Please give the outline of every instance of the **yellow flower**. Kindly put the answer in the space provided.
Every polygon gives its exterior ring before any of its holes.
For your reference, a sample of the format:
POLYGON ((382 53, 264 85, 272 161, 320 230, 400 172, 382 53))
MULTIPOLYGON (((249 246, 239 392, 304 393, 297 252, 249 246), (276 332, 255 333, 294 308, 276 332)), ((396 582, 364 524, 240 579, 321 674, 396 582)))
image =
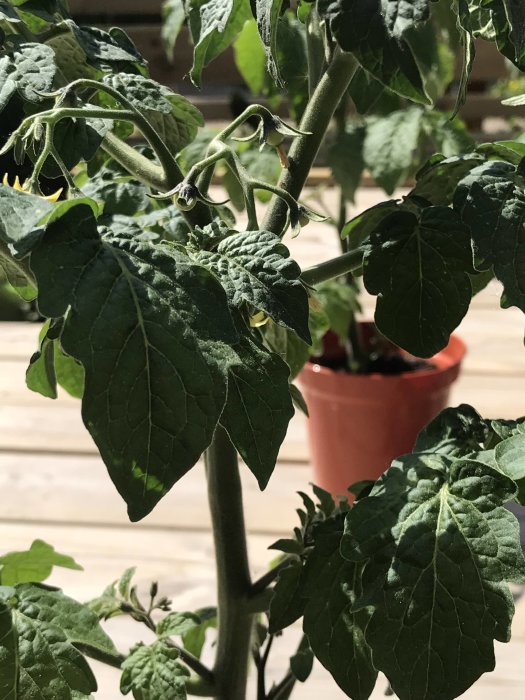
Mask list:
MULTIPOLYGON (((15 177, 14 184, 11 186, 9 182, 9 178, 7 173, 5 173, 2 182, 6 186, 10 186, 14 189, 21 192, 28 192, 29 188, 29 181, 27 180, 22 184, 19 179, 18 175, 15 177)), ((48 201, 53 203, 57 201, 62 193, 63 188, 61 188, 51 195, 45 196, 42 195, 42 198, 48 201)))

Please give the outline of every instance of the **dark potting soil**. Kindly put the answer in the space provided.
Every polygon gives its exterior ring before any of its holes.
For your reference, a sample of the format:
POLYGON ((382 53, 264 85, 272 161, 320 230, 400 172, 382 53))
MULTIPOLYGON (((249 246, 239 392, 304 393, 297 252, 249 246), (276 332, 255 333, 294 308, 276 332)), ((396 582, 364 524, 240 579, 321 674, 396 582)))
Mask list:
MULTIPOLYGON (((398 354, 389 354, 370 359, 364 371, 358 372, 361 374, 368 374, 377 373, 385 375, 396 375, 408 372, 413 372, 434 369, 436 367, 433 363, 420 359, 413 358, 398 354)), ((316 357, 312 359, 317 364, 341 372, 348 372, 348 368, 346 358, 340 357, 336 359, 334 358, 316 357)))

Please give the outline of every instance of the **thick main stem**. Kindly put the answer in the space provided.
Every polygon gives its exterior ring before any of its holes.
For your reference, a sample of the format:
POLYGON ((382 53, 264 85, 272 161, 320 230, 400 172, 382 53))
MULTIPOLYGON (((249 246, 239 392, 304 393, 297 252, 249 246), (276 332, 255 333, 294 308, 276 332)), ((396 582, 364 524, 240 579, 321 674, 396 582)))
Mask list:
POLYGON ((218 636, 214 672, 216 691, 215 700, 245 700, 253 616, 248 612, 247 601, 251 588, 242 500, 242 491, 236 451, 223 428, 218 425, 212 443, 206 453, 206 464, 208 487, 208 495, 214 539, 217 568, 218 600, 218 636))
MULTIPOLYGON (((321 79, 306 109, 300 124, 301 131, 311 133, 295 138, 288 155, 290 165, 283 173, 278 186, 285 190, 295 199, 299 197, 330 122, 356 69, 356 62, 351 54, 339 52, 334 58, 321 79)), ((287 204, 276 196, 272 201, 263 225, 263 230, 268 230, 280 235, 286 224, 287 204)))

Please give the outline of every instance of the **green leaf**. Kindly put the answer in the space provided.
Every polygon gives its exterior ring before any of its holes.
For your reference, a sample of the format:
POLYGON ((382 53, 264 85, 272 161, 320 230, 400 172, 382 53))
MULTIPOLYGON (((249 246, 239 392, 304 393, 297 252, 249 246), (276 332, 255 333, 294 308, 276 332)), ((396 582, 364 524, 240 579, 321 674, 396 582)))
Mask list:
POLYGON ((51 90, 56 70, 53 50, 46 45, 26 42, 15 43, 10 52, 0 57, 0 111, 4 110, 15 90, 27 101, 37 103, 43 100, 41 93, 51 90))
POLYGON ((399 210, 399 204, 397 200, 388 200, 380 203, 366 210, 346 223, 341 233, 341 238, 349 238, 349 248, 353 249, 358 247, 369 238, 369 237, 386 217, 399 210))
POLYGON ((303 615, 306 601, 302 596, 302 588, 301 581, 303 568, 299 560, 291 562, 290 566, 283 569, 279 574, 273 593, 270 604, 269 615, 269 633, 274 634, 291 625, 303 615))
MULTIPOLYGON (((251 177, 270 184, 277 184, 282 170, 280 163, 279 157, 274 149, 265 149, 261 152, 253 148, 251 148, 239 154, 239 159, 251 177)), ((265 190, 257 190, 256 195, 259 200, 266 203, 271 199, 272 193, 265 190)))
POLYGON ((39 223, 53 210, 53 205, 45 199, 24 192, 20 192, 4 185, 0 185, 0 237, 10 248, 11 252, 15 255, 22 257, 26 255, 39 238, 42 232, 38 230, 39 223))
POLYGON ((415 453, 431 452, 456 457, 462 457, 474 451, 478 451, 490 435, 486 421, 470 406, 465 403, 455 408, 448 408, 440 412, 419 434, 413 451, 415 453))
POLYGON ((359 594, 360 565, 343 559, 339 550, 343 529, 344 518, 338 516, 318 526, 314 533, 315 542, 313 551, 309 554, 305 568, 302 595, 308 599, 304 612, 303 630, 307 636, 314 654, 332 675, 339 686, 347 695, 355 700, 367 700, 375 686, 377 673, 372 663, 371 651, 365 639, 365 630, 370 618, 370 612, 365 608, 353 610, 359 594))
POLYGON ((74 690, 84 696, 97 689, 96 681, 87 663, 77 647, 103 649, 105 653, 118 655, 111 642, 99 626, 96 618, 88 609, 63 595, 60 591, 36 585, 21 584, 13 588, 0 588, 0 656, 3 662, 0 666, 0 689, 5 697, 50 700, 72 700, 74 690))
MULTIPOLYGON (((18 295, 25 301, 31 301, 35 299, 37 295, 37 291, 33 284, 29 281, 24 272, 18 265, 16 261, 10 257, 3 257, 2 252, 0 247, 0 268, 4 275, 7 281, 18 295)), ((1 202, 1 194, 0 199, 1 202)))
POLYGON ((156 631, 158 637, 161 638, 175 636, 182 636, 193 630, 201 624, 201 620, 197 614, 189 612, 171 612, 158 623, 156 631))
POLYGON ((458 185, 454 199, 454 207, 471 231, 477 268, 481 270, 493 267, 495 276, 502 282, 504 289, 501 302, 503 307, 517 306, 525 312, 525 290, 522 285, 525 272, 525 232, 523 225, 525 218, 525 180, 512 165, 499 161, 490 161, 472 171, 458 185))
POLYGON ((288 382, 290 371, 288 366, 278 354, 270 352, 246 332, 239 331, 240 342, 234 347, 241 361, 230 369, 228 387, 228 397, 220 420, 237 450, 257 480, 261 489, 265 488, 275 467, 279 451, 287 432, 289 422, 294 413, 288 382))
POLYGON ((343 51, 352 52, 363 68, 388 88, 402 96, 421 103, 430 103, 425 92, 422 77, 413 53, 404 38, 392 37, 386 27, 381 0, 322 0, 319 4, 319 11, 329 22, 332 33, 343 51))
POLYGON ((206 629, 217 627, 217 610, 213 607, 208 607, 196 611, 196 615, 198 616, 200 621, 199 625, 185 631, 182 636, 183 645, 185 649, 196 657, 200 659, 206 638, 206 629))
POLYGON ((88 63, 97 68, 103 70, 107 70, 108 65, 117 64, 121 70, 125 68, 125 64, 145 64, 144 59, 141 58, 137 51, 128 38, 126 42, 119 41, 119 36, 95 27, 78 26, 72 22, 69 25, 78 43, 86 56, 88 63), (129 44, 124 47, 124 43, 129 44))
POLYGON ((299 337, 307 343, 312 342, 308 326, 308 299, 306 291, 300 279, 300 268, 289 256, 289 251, 276 234, 266 231, 233 232, 218 244, 214 251, 197 251, 195 255, 197 260, 214 272, 219 277, 231 304, 237 308, 242 308, 246 302, 259 310, 263 311, 275 321, 295 331, 299 337))
POLYGON ((430 357, 447 345, 451 332, 457 327, 468 309, 472 293, 468 272, 472 270, 472 255, 469 231, 454 212, 446 206, 430 206, 421 210, 418 215, 407 211, 393 213, 381 221, 371 238, 372 247, 364 256, 364 283, 370 293, 378 295, 375 317, 376 326, 385 336, 404 349, 419 357, 430 357))
POLYGON ((306 682, 306 681, 310 675, 313 668, 314 655, 306 638, 300 645, 300 647, 296 653, 290 659, 290 669, 296 679, 300 682, 306 682))
POLYGON ((204 120, 200 111, 184 97, 175 93, 170 94, 165 93, 164 98, 172 105, 169 113, 147 110, 146 115, 151 124, 174 155, 178 153, 195 139, 199 127, 204 126, 204 120))
POLYGON ((521 432, 504 440, 497 445, 495 449, 495 458, 499 469, 514 481, 519 481, 525 478, 525 434, 521 432))
POLYGON ((26 371, 26 384, 29 389, 45 397, 55 399, 57 398, 57 383, 55 371, 54 356, 54 341, 44 336, 39 351, 34 354, 30 359, 30 363, 26 371))
POLYGON ((506 581, 524 581, 525 568, 517 520, 502 506, 516 494, 515 483, 492 468, 475 461, 450 459, 443 455, 408 455, 397 460, 376 484, 369 496, 355 503, 348 516, 341 550, 344 557, 365 566, 362 577, 365 594, 360 606, 373 605, 373 612, 364 634, 372 650, 374 665, 386 675, 399 700, 451 700, 464 692, 484 672, 495 668, 493 640, 508 641, 514 604, 506 581))
POLYGON ((162 16, 163 20, 161 34, 164 46, 169 60, 173 61, 175 46, 178 37, 184 23, 186 15, 183 0, 164 0, 162 7, 162 16))
POLYGON ((62 33, 50 39, 47 43, 54 51, 58 75, 62 78, 64 83, 68 83, 81 78, 97 79, 98 75, 97 69, 88 63, 86 54, 79 44, 74 34, 70 32, 68 33, 62 33))
POLYGON ((333 177, 340 187, 345 198, 354 203, 355 194, 359 185, 365 164, 363 157, 363 146, 365 141, 366 131, 364 126, 348 122, 344 132, 337 134, 333 143, 327 153, 327 162, 332 171, 333 177))
POLYGON ((85 372, 82 365, 72 357, 66 354, 61 347, 58 339, 53 342, 54 350, 54 366, 57 383, 74 398, 81 399, 84 393, 85 372))
POLYGON ((386 6, 385 17, 385 22, 388 32, 394 37, 401 38, 406 31, 429 19, 430 13, 430 0, 389 0, 386 6))
POLYGON ((116 178, 113 174, 113 177, 99 177, 88 180, 82 187, 82 192, 103 206, 103 211, 105 215, 113 215, 117 214, 130 216, 146 209, 149 203, 146 189, 142 183, 128 178, 116 178))
POLYGON ((393 111, 400 109, 401 105, 401 101, 400 96, 389 90, 378 80, 362 68, 358 68, 354 74, 349 85, 348 92, 353 102, 356 109, 359 114, 388 114, 393 111))
POLYGON ((103 82, 119 92, 137 109, 142 112, 153 111, 168 114, 172 111, 172 106, 166 97, 171 97, 175 95, 172 91, 153 80, 145 77, 139 74, 121 73, 111 74, 103 76, 103 82))
POLYGON ((462 155, 445 158, 441 155, 433 156, 416 174, 416 184, 410 195, 420 197, 433 204, 450 205, 458 183, 472 170, 485 161, 484 155, 476 153, 462 155))
POLYGON ((278 85, 282 86, 283 82, 281 76, 277 59, 278 53, 277 36, 278 38, 278 24, 282 6, 284 0, 255 0, 255 12, 259 34, 263 44, 266 56, 266 63, 268 71, 278 85))
POLYGON ((363 154, 364 162, 379 186, 383 188, 388 195, 392 194, 395 189, 404 183, 411 170, 417 148, 420 140, 423 114, 423 110, 417 107, 410 107, 392 113, 385 117, 375 118, 368 123, 363 145, 363 154))
POLYGON ((124 695, 132 692, 135 700, 186 700, 186 682, 189 676, 189 672, 178 660, 178 650, 159 641, 150 646, 138 645, 133 648, 129 656, 122 664, 122 674, 120 688, 124 695))
POLYGON ((323 310, 328 317, 330 325, 330 329, 336 333, 343 344, 347 341, 351 322, 355 313, 361 309, 358 300, 358 290, 356 286, 345 283, 342 283, 338 280, 332 280, 321 284, 316 287, 315 294, 323 310))
POLYGON ((295 378, 311 355, 316 354, 322 348, 322 338, 329 329, 330 325, 327 315, 321 310, 310 309, 309 320, 309 327, 313 340, 313 344, 309 345, 291 331, 270 321, 263 328, 263 341, 268 348, 282 357, 290 369, 290 381, 295 378))
POLYGON ((235 41, 234 45, 235 63, 240 73, 253 95, 261 94, 264 90, 267 78, 266 57, 265 50, 262 44, 255 19, 251 19, 245 23, 243 28, 235 41))
POLYGON ((194 60, 190 75, 191 80, 196 86, 200 87, 203 68, 207 65, 233 42, 243 27, 245 22, 252 17, 248 0, 208 0, 190 7, 189 14, 189 24, 194 46, 194 60))
POLYGON ((115 484, 127 503, 131 520, 143 518, 180 477, 193 466, 210 442, 225 401, 228 367, 238 359, 230 348, 237 340, 223 290, 213 275, 170 245, 134 241, 130 236, 99 235, 92 211, 87 205, 80 203, 48 228, 40 245, 32 254, 31 263, 40 286, 39 309, 47 317, 58 318, 70 307, 60 339, 65 352, 83 364, 85 371, 85 386, 82 411, 85 424, 95 440, 115 484))
POLYGON ((54 566, 76 570, 84 570, 81 566, 75 562, 72 557, 57 553, 52 546, 41 540, 35 540, 29 550, 21 552, 12 552, 0 557, 0 583, 4 586, 12 586, 19 583, 26 583, 30 582, 37 583, 49 578, 54 566))

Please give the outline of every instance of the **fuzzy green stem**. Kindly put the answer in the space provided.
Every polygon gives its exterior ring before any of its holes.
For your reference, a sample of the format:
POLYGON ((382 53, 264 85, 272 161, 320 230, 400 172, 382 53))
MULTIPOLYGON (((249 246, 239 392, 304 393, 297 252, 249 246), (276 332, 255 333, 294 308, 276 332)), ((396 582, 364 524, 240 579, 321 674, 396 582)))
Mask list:
POLYGON ((218 635, 215 665, 213 670, 216 688, 215 700, 245 700, 253 617, 246 609, 246 602, 251 588, 242 500, 242 491, 236 452, 225 430, 218 425, 211 445, 206 453, 206 463, 209 503, 212 522, 217 568, 218 598, 218 635))
POLYGON ((302 272, 301 278, 304 283, 310 286, 314 286, 323 282, 354 271, 358 269, 362 266, 364 250, 363 248, 358 248, 348 252, 337 257, 308 268, 302 272))
MULTIPOLYGON (((356 69, 356 62, 351 54, 338 52, 322 77, 306 109, 300 124, 300 130, 312 133, 295 138, 288 155, 289 161, 289 168, 284 170, 279 183, 280 187, 285 190, 295 199, 299 197, 330 122, 343 94, 346 90, 356 69)), ((273 198, 263 224, 263 229, 282 235, 286 225, 286 204, 281 198, 273 198)))

